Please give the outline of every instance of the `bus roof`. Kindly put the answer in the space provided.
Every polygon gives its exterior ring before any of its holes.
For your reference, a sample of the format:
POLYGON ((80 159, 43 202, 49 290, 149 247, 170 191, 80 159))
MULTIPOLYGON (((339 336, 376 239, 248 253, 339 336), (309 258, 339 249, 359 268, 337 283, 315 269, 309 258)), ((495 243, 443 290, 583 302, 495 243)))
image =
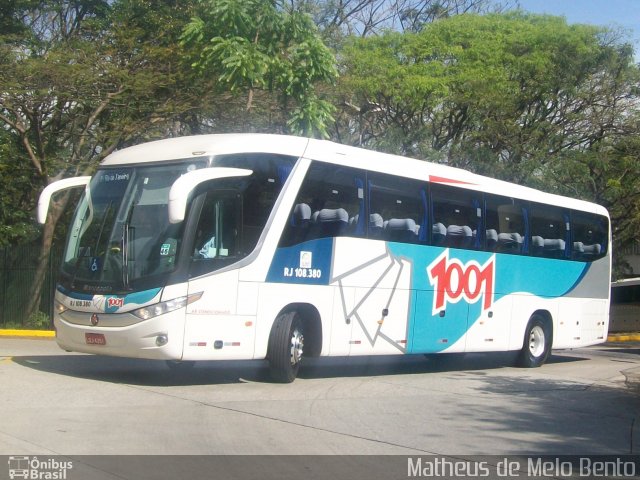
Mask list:
POLYGON ((556 205, 608 216, 606 209, 596 204, 563 196, 547 193, 535 189, 477 174, 458 168, 432 162, 378 152, 340 144, 329 141, 282 135, 264 134, 212 134, 172 138, 140 144, 114 152, 103 160, 102 165, 109 166, 166 161, 244 152, 249 153, 272 153, 305 158, 419 179, 441 184, 454 185, 474 190, 495 193, 520 199, 556 205))
POLYGON ((548 193, 535 189, 473 173, 466 170, 441 164, 394 155, 387 154, 325 141, 311 140, 305 152, 305 158, 347 165, 379 172, 391 173, 417 179, 426 179, 433 183, 450 185, 532 201, 554 205, 561 205, 565 207, 608 216, 607 210, 603 207, 594 203, 548 193))
POLYGON ((179 137, 160 140, 144 143, 119 150, 109 155, 102 161, 101 165, 105 166, 147 163, 186 159, 243 152, 248 153, 273 153, 301 157, 309 141, 309 138, 268 134, 210 134, 179 137))

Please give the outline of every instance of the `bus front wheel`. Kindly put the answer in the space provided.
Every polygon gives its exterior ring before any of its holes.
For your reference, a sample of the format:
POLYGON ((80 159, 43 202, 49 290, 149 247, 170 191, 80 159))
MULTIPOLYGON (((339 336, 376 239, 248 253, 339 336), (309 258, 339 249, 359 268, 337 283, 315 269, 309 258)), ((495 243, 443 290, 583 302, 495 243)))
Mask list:
POLYGON ((527 368, 535 368, 544 364, 550 355, 552 339, 552 333, 549 324, 542 315, 536 313, 531 318, 525 331, 523 346, 520 353, 519 362, 520 366, 527 368))
POLYGON ((268 350, 268 357, 271 375, 274 381, 282 383, 291 383, 296 377, 298 373, 304 350, 304 333, 302 327, 302 322, 299 315, 296 311, 290 311, 282 314, 275 320, 269 341, 268 350))

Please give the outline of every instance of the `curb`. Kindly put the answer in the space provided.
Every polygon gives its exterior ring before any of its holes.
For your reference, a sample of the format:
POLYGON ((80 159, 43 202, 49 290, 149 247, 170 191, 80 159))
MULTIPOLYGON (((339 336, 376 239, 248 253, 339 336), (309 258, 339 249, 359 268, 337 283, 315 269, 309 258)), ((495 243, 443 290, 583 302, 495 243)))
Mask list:
POLYGON ((627 333, 613 333, 608 335, 607 340, 609 342, 636 342, 640 341, 640 332, 631 332, 627 333))
POLYGON ((55 331, 43 330, 33 330, 11 329, 0 329, 0 338, 17 338, 15 337, 24 338, 50 339, 55 338, 55 331))

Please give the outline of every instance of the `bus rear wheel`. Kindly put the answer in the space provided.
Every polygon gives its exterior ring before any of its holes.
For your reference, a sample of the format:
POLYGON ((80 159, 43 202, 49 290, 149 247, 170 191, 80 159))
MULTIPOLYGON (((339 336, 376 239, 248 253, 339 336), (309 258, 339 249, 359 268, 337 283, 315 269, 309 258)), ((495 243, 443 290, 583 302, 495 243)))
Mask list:
POLYGON ((550 355, 552 339, 552 333, 548 322, 539 314, 534 314, 531 318, 525 331, 523 346, 520 353, 519 362, 520 366, 527 368, 535 368, 544 364, 550 355))
POLYGON ((281 315, 275 320, 269 341, 268 350, 268 357, 271 376, 274 381, 281 383, 291 383, 297 376, 304 351, 304 335, 301 319, 297 311, 291 311, 281 315))

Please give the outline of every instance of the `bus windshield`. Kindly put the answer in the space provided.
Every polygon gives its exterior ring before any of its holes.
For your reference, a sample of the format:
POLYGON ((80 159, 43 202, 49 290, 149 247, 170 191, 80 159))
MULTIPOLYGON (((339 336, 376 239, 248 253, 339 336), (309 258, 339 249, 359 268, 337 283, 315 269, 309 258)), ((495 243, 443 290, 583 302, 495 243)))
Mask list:
POLYGON ((180 243, 182 224, 170 225, 168 218, 167 203, 171 184, 185 172, 206 166, 206 160, 167 165, 112 168, 97 171, 76 210, 63 259, 62 272, 71 278, 71 284, 83 285, 85 290, 91 290, 87 285, 101 285, 101 290, 110 292, 128 289, 131 283, 146 278, 165 274, 173 270, 180 243))
POLYGON ((190 276, 209 273, 238 261, 247 256, 255 248, 280 191, 297 159, 289 156, 258 153, 238 153, 161 165, 104 168, 95 174, 79 203, 70 230, 62 266, 63 280, 70 290, 107 294, 123 293, 127 291, 162 287, 176 267, 181 249, 191 249, 187 255, 191 259, 190 276), (249 177, 220 179, 203 186, 195 196, 203 199, 190 214, 198 217, 196 231, 184 232, 185 222, 170 224, 168 212, 169 192, 175 180, 186 172, 206 167, 233 167, 249 169, 253 172, 249 177), (190 238, 189 232, 194 237, 195 245, 184 246, 184 240, 190 238))

